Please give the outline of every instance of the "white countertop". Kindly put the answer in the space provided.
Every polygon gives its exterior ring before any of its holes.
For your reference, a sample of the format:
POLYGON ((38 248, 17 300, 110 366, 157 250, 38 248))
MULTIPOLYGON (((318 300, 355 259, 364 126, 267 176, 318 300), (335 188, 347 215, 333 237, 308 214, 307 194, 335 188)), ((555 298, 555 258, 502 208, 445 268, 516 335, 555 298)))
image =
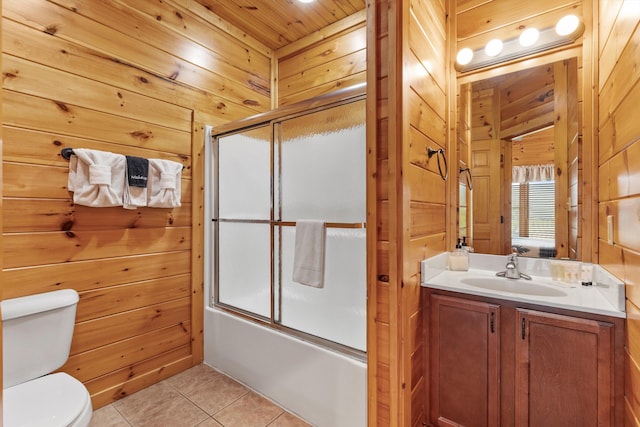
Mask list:
POLYGON ((549 260, 519 258, 520 271, 531 276, 533 280, 498 278, 495 273, 504 269, 508 257, 470 253, 470 269, 466 271, 452 271, 447 268, 448 253, 444 253, 422 261, 422 272, 421 285, 430 288, 551 307, 598 314, 622 318, 626 318, 625 307, 624 284, 598 265, 593 265, 592 286, 583 286, 579 283, 569 283, 551 279, 549 260), (474 280, 487 281, 500 284, 505 281, 505 289, 511 289, 515 291, 496 290, 470 285, 474 280), (531 291, 535 289, 542 291, 535 294, 527 293, 527 286, 532 286, 531 291))

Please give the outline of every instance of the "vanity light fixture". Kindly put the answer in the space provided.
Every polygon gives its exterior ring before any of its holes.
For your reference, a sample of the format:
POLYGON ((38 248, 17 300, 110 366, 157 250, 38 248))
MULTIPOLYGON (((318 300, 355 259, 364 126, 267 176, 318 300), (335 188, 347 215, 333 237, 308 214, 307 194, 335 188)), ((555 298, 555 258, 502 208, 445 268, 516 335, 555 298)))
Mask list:
POLYGON ((522 32, 519 37, 512 38, 505 41, 494 39, 488 42, 486 47, 474 50, 467 47, 460 50, 456 56, 455 69, 461 72, 469 71, 532 54, 574 42, 584 31, 584 25, 576 15, 567 15, 558 21, 557 25, 538 30, 534 28, 529 28, 522 32))

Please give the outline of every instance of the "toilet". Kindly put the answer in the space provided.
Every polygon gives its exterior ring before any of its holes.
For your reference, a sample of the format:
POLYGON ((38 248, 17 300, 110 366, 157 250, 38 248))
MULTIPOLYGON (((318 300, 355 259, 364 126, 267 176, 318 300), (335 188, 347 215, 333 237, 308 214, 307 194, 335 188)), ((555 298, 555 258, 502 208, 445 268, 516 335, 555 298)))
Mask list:
POLYGON ((75 321, 76 309, 79 298, 75 290, 67 289, 1 301, 2 318, 3 360, 3 427, 21 426, 74 427, 88 426, 92 415, 92 406, 89 392, 80 381, 63 372, 50 373, 62 366, 68 360, 75 321))

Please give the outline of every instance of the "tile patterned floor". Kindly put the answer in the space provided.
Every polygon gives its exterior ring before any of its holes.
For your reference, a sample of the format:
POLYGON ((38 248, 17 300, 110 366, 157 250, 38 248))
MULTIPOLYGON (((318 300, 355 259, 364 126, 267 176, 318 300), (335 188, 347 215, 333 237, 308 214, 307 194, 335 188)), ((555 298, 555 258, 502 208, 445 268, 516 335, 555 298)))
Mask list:
POLYGON ((310 427, 310 425, 225 375, 205 365, 201 364, 95 411, 89 427, 254 427, 310 427))

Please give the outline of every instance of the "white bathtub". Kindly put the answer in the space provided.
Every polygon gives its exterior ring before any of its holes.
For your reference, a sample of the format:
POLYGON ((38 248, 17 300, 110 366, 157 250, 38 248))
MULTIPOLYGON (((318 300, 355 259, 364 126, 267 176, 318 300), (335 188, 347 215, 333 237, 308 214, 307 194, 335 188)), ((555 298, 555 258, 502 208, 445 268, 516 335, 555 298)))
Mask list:
POLYGON ((237 380, 312 424, 319 427, 365 427, 367 423, 367 367, 366 363, 285 334, 220 310, 207 307, 205 311, 204 327, 205 363, 237 380))

